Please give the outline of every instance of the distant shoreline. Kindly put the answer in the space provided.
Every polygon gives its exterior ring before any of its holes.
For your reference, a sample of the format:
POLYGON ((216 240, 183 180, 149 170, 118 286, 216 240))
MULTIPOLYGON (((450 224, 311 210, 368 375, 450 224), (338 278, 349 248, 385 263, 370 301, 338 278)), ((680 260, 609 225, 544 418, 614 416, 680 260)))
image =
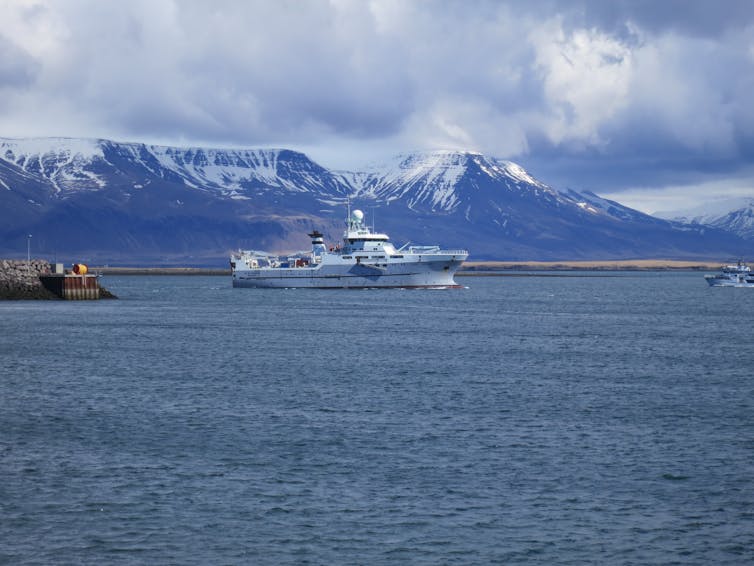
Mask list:
POLYGON ((584 261, 521 261, 517 262, 505 261, 468 261, 463 263, 462 272, 515 271, 655 271, 666 271, 670 270, 691 271, 718 270, 721 266, 721 262, 651 259, 636 259, 634 260, 606 260, 584 261))
MULTIPOLYGON (((704 271, 719 269, 721 262, 713 262, 677 260, 611 260, 589 261, 522 261, 518 262, 504 261, 477 261, 465 262, 456 275, 463 276, 504 275, 515 275, 515 272, 536 271, 704 271)), ((206 275, 228 276, 232 273, 229 268, 173 267, 108 267, 90 267, 90 271, 107 275, 206 275)))
POLYGON ((94 272, 104 275, 201 275, 205 276, 209 275, 230 276, 231 272, 229 268, 212 268, 190 267, 89 267, 90 272, 94 272))

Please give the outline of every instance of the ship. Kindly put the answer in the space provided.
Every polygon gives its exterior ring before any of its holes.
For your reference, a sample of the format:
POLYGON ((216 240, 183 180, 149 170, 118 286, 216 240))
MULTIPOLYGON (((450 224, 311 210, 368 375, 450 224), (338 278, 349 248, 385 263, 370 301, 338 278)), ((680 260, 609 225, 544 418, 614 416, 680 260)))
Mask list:
POLYGON ((750 267, 741 261, 734 265, 727 265, 722 267, 720 273, 714 275, 710 274, 704 275, 705 279, 710 286, 717 287, 754 287, 754 273, 752 273, 750 267))
POLYGON ((349 206, 342 243, 328 248, 322 233, 316 230, 308 234, 312 245, 311 251, 280 256, 252 250, 240 250, 231 254, 230 261, 233 287, 248 288, 310 288, 333 289, 385 288, 460 288, 453 277, 468 255, 468 251, 461 249, 442 249, 438 246, 405 245, 397 249, 391 242, 387 234, 375 232, 365 225, 363 212, 358 209, 351 211, 349 206))

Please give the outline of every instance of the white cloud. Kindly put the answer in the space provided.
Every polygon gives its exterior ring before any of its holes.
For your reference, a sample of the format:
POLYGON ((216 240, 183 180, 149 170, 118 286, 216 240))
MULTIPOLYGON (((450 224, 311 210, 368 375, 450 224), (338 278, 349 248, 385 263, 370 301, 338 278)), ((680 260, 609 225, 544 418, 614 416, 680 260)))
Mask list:
POLYGON ((684 13, 670 18, 668 7, 645 3, 608 6, 595 0, 559 3, 548 0, 515 1, 307 0, 256 1, 140 0, 119 3, 94 0, 0 0, 0 94, 0 134, 8 136, 79 136, 195 144, 306 147, 321 155, 337 155, 338 165, 359 164, 367 154, 439 147, 473 149, 523 162, 551 163, 545 182, 615 194, 624 186, 666 186, 669 174, 714 168, 730 175, 754 159, 754 61, 751 38, 754 31, 754 10, 745 2, 732 2, 725 13, 717 13, 702 2, 683 2, 684 13))
POLYGON ((728 50, 703 39, 681 38, 674 35, 664 35, 636 50, 637 66, 640 70, 632 85, 631 115, 642 116, 648 121, 648 127, 668 138, 665 142, 673 141, 679 146, 695 152, 712 152, 725 155, 735 150, 736 134, 729 89, 739 81, 736 77, 730 77, 718 83, 715 79, 718 65, 730 64, 732 69, 741 66, 735 62, 739 55, 732 55, 728 50))
POLYGON ((600 134, 600 126, 628 104, 627 96, 632 75, 632 58, 630 49, 617 40, 597 30, 591 29, 577 29, 570 32, 564 30, 560 19, 555 19, 531 30, 530 39, 536 50, 536 64, 543 76, 544 90, 548 102, 549 118, 545 126, 548 137, 556 144, 566 141, 582 142, 587 145, 599 146, 605 143, 600 134))
POLYGON ((526 136, 520 124, 519 115, 503 112, 496 108, 487 99, 474 99, 470 97, 447 97, 430 102, 427 107, 417 110, 408 121, 400 142, 402 145, 415 148, 437 148, 479 151, 486 154, 508 156, 525 154, 528 150, 526 136))

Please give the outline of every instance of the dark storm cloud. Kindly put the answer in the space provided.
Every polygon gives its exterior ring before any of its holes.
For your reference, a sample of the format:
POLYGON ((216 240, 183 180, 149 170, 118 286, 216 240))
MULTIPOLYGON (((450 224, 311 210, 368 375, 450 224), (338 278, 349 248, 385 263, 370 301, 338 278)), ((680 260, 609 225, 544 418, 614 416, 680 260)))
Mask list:
POLYGON ((610 31, 619 31, 630 22, 649 32, 657 34, 671 31, 679 34, 710 38, 716 38, 730 30, 744 29, 750 25, 754 14, 754 4, 749 0, 692 1, 684 0, 618 0, 614 1, 592 1, 584 5, 584 17, 586 23, 599 26, 610 31))
POLYGON ((306 147, 321 155, 338 156, 338 165, 352 165, 370 152, 443 147, 471 149, 517 160, 554 185, 614 192, 637 186, 660 187, 672 179, 708 179, 710 175, 737 174, 752 161, 754 110, 749 102, 754 85, 754 2, 736 1, 575 1, 532 0, 490 1, 323 0, 266 2, 138 0, 120 3, 85 0, 0 2, 0 89, 6 98, 0 128, 5 135, 57 135, 107 137, 165 142, 306 147))

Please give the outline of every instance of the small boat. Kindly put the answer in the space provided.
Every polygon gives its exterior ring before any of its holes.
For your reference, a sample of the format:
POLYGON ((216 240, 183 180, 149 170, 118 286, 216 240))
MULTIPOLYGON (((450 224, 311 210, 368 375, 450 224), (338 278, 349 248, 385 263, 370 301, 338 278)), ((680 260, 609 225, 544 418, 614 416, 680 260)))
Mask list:
POLYGON ((359 210, 349 210, 342 244, 328 248, 325 244, 324 235, 316 230, 308 234, 311 239, 312 250, 282 257, 262 252, 240 250, 230 255, 233 287, 282 288, 456 288, 461 287, 454 281, 454 274, 468 256, 468 251, 461 249, 442 249, 438 246, 406 246, 396 249, 386 234, 373 232, 364 222, 364 213, 359 210))
POLYGON ((727 265, 722 267, 720 273, 712 275, 708 274, 704 276, 708 284, 713 287, 754 287, 754 274, 749 266, 739 260, 736 265, 727 265))

